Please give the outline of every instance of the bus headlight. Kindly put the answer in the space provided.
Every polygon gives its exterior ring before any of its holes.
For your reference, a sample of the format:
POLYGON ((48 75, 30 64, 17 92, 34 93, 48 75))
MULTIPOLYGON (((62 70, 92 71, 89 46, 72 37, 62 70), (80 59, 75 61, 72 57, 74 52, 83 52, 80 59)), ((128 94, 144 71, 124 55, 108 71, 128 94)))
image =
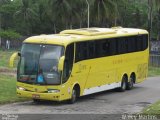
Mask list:
POLYGON ((48 89, 48 93, 56 93, 60 92, 60 90, 54 89, 48 89))
POLYGON ((17 89, 24 91, 27 90, 25 88, 17 86, 17 89))

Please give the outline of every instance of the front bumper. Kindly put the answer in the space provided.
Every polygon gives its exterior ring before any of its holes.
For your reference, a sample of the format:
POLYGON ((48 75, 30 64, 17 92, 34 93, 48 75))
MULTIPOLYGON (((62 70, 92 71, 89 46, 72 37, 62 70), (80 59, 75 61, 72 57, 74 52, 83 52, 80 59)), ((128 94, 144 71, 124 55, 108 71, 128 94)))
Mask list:
POLYGON ((48 100, 55 101, 62 101, 62 98, 60 92, 58 93, 42 93, 27 91, 25 91, 17 89, 17 96, 22 97, 24 97, 34 99, 48 100))

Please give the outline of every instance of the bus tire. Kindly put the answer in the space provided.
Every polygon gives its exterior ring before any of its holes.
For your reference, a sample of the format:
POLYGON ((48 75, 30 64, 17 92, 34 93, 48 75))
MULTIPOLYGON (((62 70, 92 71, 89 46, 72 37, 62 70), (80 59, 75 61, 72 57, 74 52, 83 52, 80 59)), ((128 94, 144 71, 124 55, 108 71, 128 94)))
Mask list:
POLYGON ((135 76, 131 75, 128 82, 127 83, 127 90, 129 90, 133 89, 134 85, 134 77, 135 76))
POLYGON ((77 93, 79 92, 75 89, 75 86, 72 91, 71 99, 68 101, 70 105, 71 104, 72 104, 76 102, 78 97, 77 93))
POLYGON ((119 89, 120 92, 124 92, 126 90, 127 86, 127 77, 125 76, 123 76, 121 83, 121 87, 119 89))
POLYGON ((36 103, 41 103, 41 100, 39 99, 33 99, 33 102, 36 103))

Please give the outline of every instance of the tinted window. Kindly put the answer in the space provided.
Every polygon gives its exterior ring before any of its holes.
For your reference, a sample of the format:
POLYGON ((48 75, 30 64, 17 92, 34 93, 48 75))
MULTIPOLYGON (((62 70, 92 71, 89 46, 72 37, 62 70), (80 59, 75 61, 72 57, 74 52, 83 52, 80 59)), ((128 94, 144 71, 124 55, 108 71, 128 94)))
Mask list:
POLYGON ((76 43, 76 56, 75 61, 77 62, 81 60, 91 59, 100 57, 116 55, 128 53, 142 51, 146 49, 147 49, 148 45, 148 35, 141 35, 139 36, 135 36, 123 37, 117 38, 105 39, 92 41, 88 41, 76 43))
POLYGON ((128 39, 128 52, 135 52, 136 50, 136 37, 131 37, 126 39, 128 39))
POLYGON ((87 42, 78 42, 80 43, 76 43, 76 49, 77 53, 76 51, 76 57, 75 61, 77 62, 78 61, 87 59, 87 42))
POLYGON ((148 45, 148 36, 147 35, 143 35, 143 50, 147 49, 148 45))
POLYGON ((122 54, 127 52, 127 38, 117 38, 117 44, 118 52, 117 50, 118 54, 122 54))
POLYGON ((63 81, 61 82, 65 83, 69 77, 71 73, 73 65, 74 53, 74 44, 71 44, 67 46, 65 54, 64 68, 63 73, 63 81))
POLYGON ((97 57, 102 57, 106 56, 115 55, 117 50, 116 47, 116 40, 114 39, 104 39, 106 40, 95 41, 96 45, 95 44, 96 54, 97 57))
POLYGON ((87 44, 88 45, 87 50, 87 58, 90 59, 95 58, 95 41, 88 41, 87 44))

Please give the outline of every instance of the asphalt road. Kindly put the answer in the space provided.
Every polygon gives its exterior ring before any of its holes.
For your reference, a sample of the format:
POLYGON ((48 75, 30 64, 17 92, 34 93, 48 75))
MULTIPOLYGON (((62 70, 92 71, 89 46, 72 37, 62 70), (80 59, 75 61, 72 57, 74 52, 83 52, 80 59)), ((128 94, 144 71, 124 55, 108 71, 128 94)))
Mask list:
MULTIPOLYGON (((141 112, 143 108, 159 100, 160 100, 160 77, 153 77, 148 79, 142 83, 138 84, 135 85, 134 89, 124 92, 116 92, 115 90, 107 91, 96 94, 86 96, 82 97, 74 104, 68 104, 65 102, 58 103, 56 102, 43 102, 39 104, 36 104, 31 101, 27 102, 23 102, 10 104, 2 105, 0 107, 0 113, 3 114, 33 114, 29 116, 35 119, 39 116, 44 117, 41 119, 53 119, 53 113, 55 119, 59 119, 59 116, 66 120, 71 118, 75 119, 74 114, 79 114, 80 115, 76 115, 77 120, 84 118, 91 118, 95 119, 97 118, 106 119, 106 114, 114 114, 114 117, 119 114, 132 114, 141 112), (72 116, 57 115, 55 114, 72 114, 72 116), (83 115, 80 114, 87 114, 87 116, 83 115), (33 115, 35 114, 39 114, 40 115, 33 115)), ((20 118, 26 119, 25 115, 22 116, 20 118)))

